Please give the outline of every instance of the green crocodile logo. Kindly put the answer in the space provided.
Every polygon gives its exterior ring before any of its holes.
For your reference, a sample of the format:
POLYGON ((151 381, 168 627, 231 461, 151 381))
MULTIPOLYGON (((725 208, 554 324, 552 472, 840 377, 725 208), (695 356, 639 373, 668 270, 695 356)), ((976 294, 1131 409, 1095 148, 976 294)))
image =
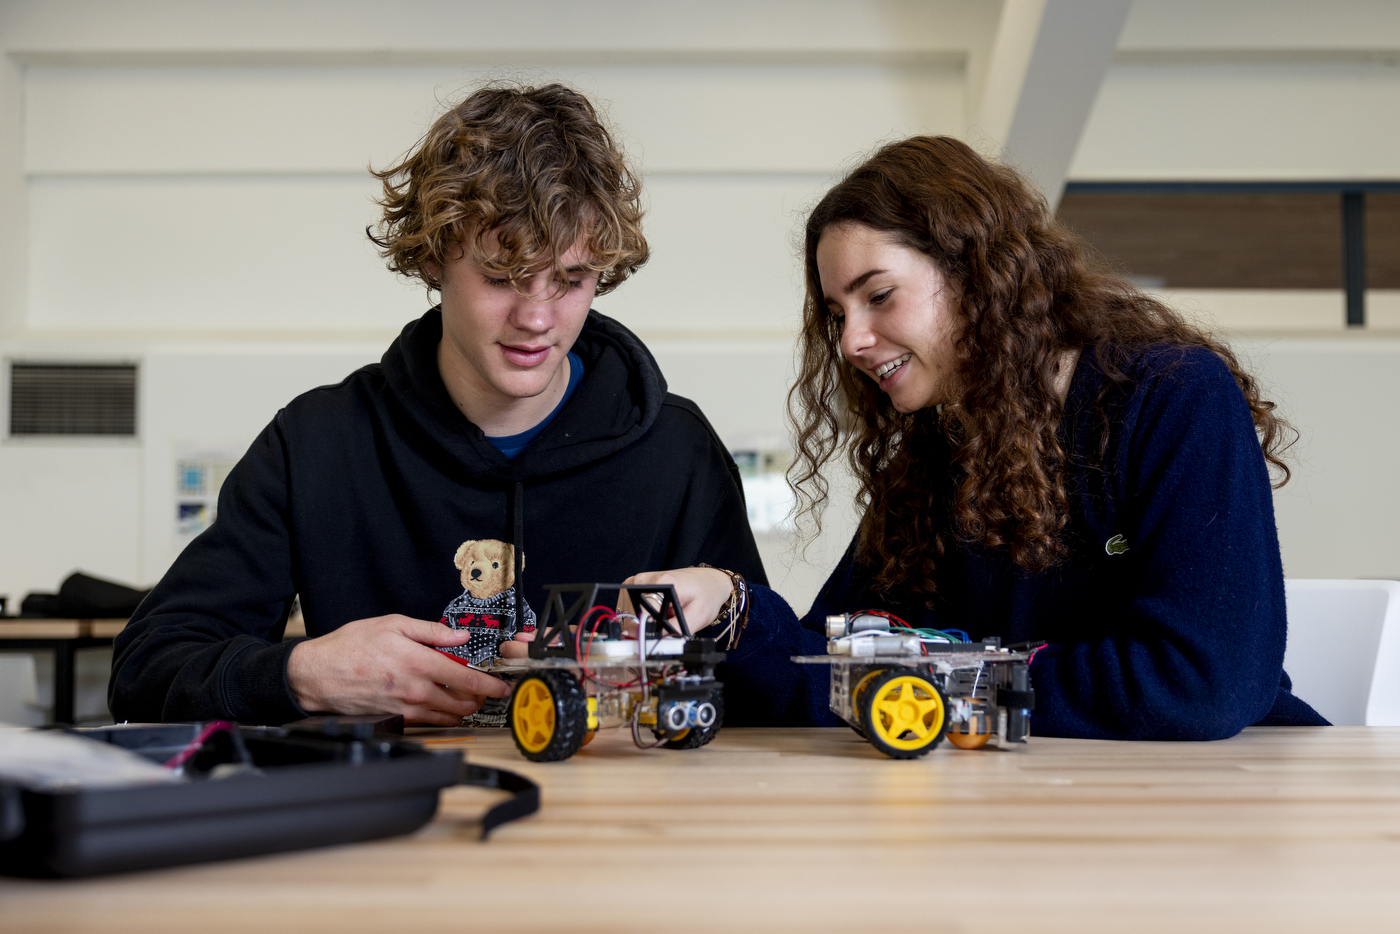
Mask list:
POLYGON ((1129 546, 1125 537, 1121 534, 1116 534, 1109 539, 1105 544, 1105 552, 1109 555, 1114 555, 1121 554, 1129 550, 1129 546))

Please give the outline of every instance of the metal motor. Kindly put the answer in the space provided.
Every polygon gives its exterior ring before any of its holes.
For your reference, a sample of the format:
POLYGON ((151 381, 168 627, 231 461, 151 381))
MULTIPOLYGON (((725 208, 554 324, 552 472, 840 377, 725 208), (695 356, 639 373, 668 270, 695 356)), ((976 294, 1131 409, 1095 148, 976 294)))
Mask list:
POLYGON ((886 617, 864 612, 833 614, 826 617, 826 634, 828 638, 838 638, 866 631, 889 631, 891 627, 890 620, 886 617))

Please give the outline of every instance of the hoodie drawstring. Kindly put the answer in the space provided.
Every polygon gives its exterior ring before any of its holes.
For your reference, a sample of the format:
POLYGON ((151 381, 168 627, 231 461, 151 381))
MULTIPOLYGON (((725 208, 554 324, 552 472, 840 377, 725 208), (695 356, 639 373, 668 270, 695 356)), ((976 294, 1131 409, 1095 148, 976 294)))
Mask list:
POLYGON ((513 548, 515 612, 515 628, 517 633, 523 632, 525 624, 524 606, 523 555, 524 544, 523 539, 524 530, 523 511, 523 481, 516 480, 511 505, 513 528, 512 542, 513 548))

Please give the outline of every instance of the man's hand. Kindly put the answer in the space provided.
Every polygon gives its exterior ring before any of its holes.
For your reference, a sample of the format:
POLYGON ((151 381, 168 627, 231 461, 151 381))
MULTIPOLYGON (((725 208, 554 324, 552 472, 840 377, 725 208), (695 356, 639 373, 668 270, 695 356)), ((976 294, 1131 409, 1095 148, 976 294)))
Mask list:
MULTIPOLYGON (((712 624, 726 601, 733 592, 733 584, 728 574, 713 568, 690 567, 665 571, 640 573, 627 578, 625 584, 669 584, 673 586, 692 635, 712 624)), ((619 599, 619 611, 634 612, 624 591, 619 599)))
POLYGON ((486 697, 505 697, 511 690, 506 683, 454 661, 430 646, 452 647, 466 643, 470 634, 437 623, 396 615, 353 621, 323 636, 296 644, 288 657, 287 678, 297 703, 306 711, 347 714, 402 714, 408 722, 453 726, 480 707, 486 697))
POLYGON ((501 657, 508 659, 528 657, 528 643, 534 641, 535 633, 526 633, 522 632, 516 634, 513 639, 500 643, 498 647, 501 657))

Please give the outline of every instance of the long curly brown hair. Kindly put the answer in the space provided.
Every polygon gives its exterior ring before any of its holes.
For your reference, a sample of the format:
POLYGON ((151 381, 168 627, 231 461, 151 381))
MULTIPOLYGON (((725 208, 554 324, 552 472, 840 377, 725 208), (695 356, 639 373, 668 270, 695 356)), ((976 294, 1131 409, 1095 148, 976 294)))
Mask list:
POLYGON ((366 231, 394 272, 420 279, 429 290, 441 289, 437 271, 465 245, 482 268, 517 285, 546 266, 561 283, 568 277, 561 258, 583 236, 593 254, 587 268, 600 272, 597 294, 610 292, 648 259, 649 250, 641 229, 641 184, 590 101, 581 94, 560 84, 532 87, 500 82, 483 86, 439 117, 414 149, 397 164, 371 173, 383 182, 382 222, 366 231))
MULTIPOLYGON (((1283 485, 1290 473, 1281 456, 1295 435, 1229 349, 1120 277, 1094 270, 1080 241, 1054 219, 1044 198, 1013 169, 986 161, 965 144, 952 138, 919 136, 885 146, 828 192, 811 212, 805 227, 806 289, 797 381, 788 395, 788 411, 795 433, 796 455, 788 476, 804 515, 818 532, 830 488, 821 470, 842 449, 859 483, 860 521, 856 560, 871 569, 876 590, 932 605, 937 564, 955 539, 1007 551, 1016 564, 1034 573, 1052 566, 1068 552, 1061 536, 1069 517, 1065 454, 1057 434, 1064 405, 1055 385, 1066 350, 1091 349, 1106 378, 1099 402, 1111 387, 1131 381, 1123 368, 1134 348, 1161 344, 1209 349, 1229 367, 1248 403, 1265 457, 1283 485), (844 224, 865 225, 927 255, 953 286, 960 329, 954 339, 955 368, 951 398, 942 406, 904 414, 840 352, 842 319, 828 312, 816 260, 817 243, 831 226, 844 224)), ((1100 403, 1102 454, 1108 447, 1109 416, 1100 403)))

